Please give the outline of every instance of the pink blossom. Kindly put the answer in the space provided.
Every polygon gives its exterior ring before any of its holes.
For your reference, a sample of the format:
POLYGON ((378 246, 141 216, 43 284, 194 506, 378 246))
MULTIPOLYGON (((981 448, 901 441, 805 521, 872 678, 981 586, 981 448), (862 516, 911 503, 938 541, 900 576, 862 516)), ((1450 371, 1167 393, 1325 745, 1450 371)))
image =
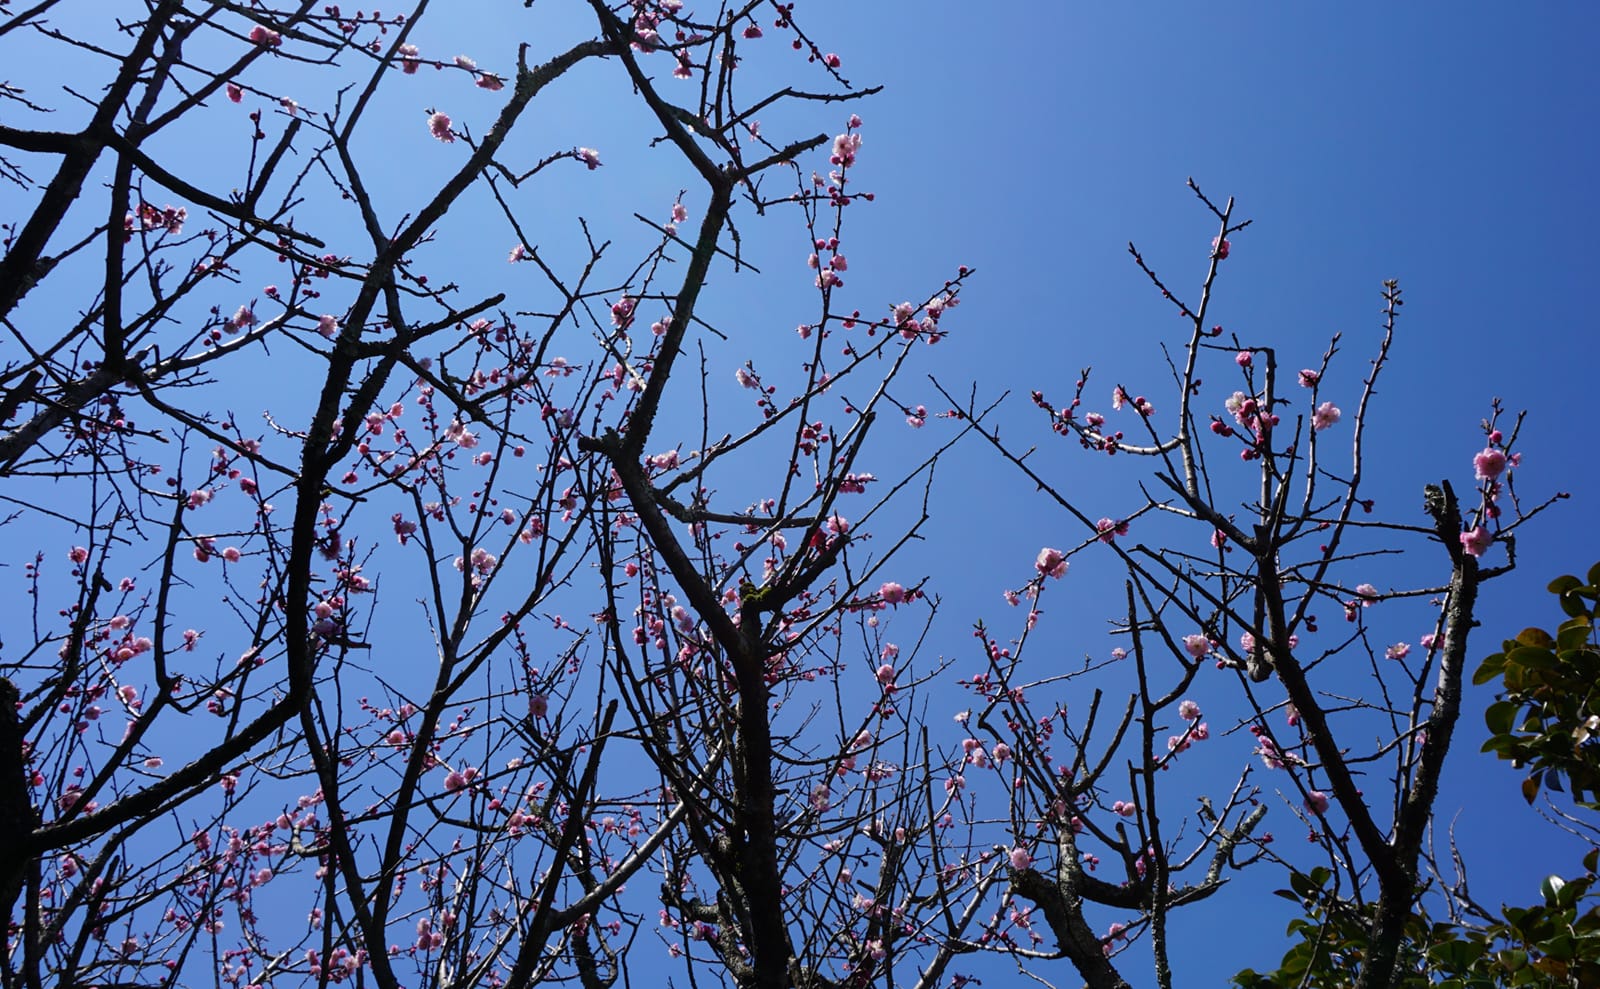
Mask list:
POLYGON ((887 687, 893 685, 896 677, 896 669, 892 664, 884 663, 876 670, 876 678, 880 684, 887 687))
POLYGON ((1008 856, 1009 861, 1012 868, 1018 870, 1026 869, 1031 865, 1033 860, 1031 855, 1023 846, 1016 846, 1011 849, 1008 856))
POLYGON ((1209 639, 1206 635, 1197 633, 1184 636, 1182 641, 1185 649, 1191 657, 1198 659, 1206 655, 1211 649, 1211 644, 1209 639))
MULTIPOLYGON (((631 326, 638 300, 628 296, 623 296, 610 307, 612 325, 621 329, 626 329, 631 326)), ((620 366, 617 373, 621 373, 620 366)))
POLYGON ((1213 238, 1213 256, 1219 260, 1226 259, 1229 255, 1231 249, 1231 245, 1229 241, 1221 237, 1213 238))
POLYGON ((528 250, 525 244, 518 243, 510 251, 508 255, 508 263, 516 263, 526 259, 528 256, 528 250))
POLYGON ((1507 461, 1506 453, 1490 446, 1474 456, 1474 462, 1476 479, 1492 481, 1499 477, 1505 468, 1507 461))
POLYGON ((1136 805, 1131 802, 1118 800, 1113 803, 1111 808, 1112 812, 1119 816, 1126 817, 1133 816, 1136 812, 1136 805))
POLYGON ((575 150, 574 155, 586 165, 590 171, 602 166, 599 158, 599 154, 596 150, 585 147, 580 147, 575 150))
POLYGON ((1201 716, 1201 711, 1197 703, 1192 700, 1186 699, 1179 704, 1179 715, 1183 720, 1192 721, 1199 719, 1201 716))
POLYGON ((1268 769, 1282 769, 1287 762, 1294 762, 1299 761, 1290 755, 1283 752, 1271 738, 1261 735, 1259 739, 1259 745, 1254 752, 1261 757, 1264 764, 1268 769))
POLYGON ((226 547, 221 551, 221 555, 225 561, 232 563, 237 562, 241 559, 241 551, 235 547, 226 547))
POLYGON ((74 563, 81 564, 87 561, 89 554, 88 550, 84 547, 80 546, 74 546, 69 552, 69 559, 74 563))
POLYGON ((1328 428, 1340 420, 1341 412, 1332 402, 1323 402, 1314 410, 1312 418, 1313 430, 1320 431, 1328 428))
POLYGON ((735 374, 736 380, 742 387, 749 388, 753 388, 757 386, 757 381, 753 374, 746 368, 742 367, 737 369, 735 374))
POLYGON ((1308 792, 1305 802, 1305 807, 1316 815, 1325 815, 1329 808, 1329 798, 1325 792, 1318 790, 1308 792))
POLYGON ((1236 391, 1223 402, 1225 408, 1239 425, 1247 426, 1257 411, 1257 404, 1251 396, 1242 391, 1236 391))
POLYGON ((413 44, 404 44, 399 47, 398 51, 401 61, 401 69, 404 74, 415 74, 420 66, 419 53, 418 47, 413 44))
POLYGON ((545 695, 538 693, 530 694, 529 703, 529 710, 530 716, 536 719, 541 719, 545 717, 548 711, 548 700, 545 695))
POLYGON ((454 143, 455 137, 451 129, 451 118, 443 112, 435 112, 428 119, 428 126, 432 136, 445 143, 454 143))
POLYGON ((1369 583, 1362 583, 1355 588, 1355 593, 1368 604, 1377 600, 1380 596, 1379 592, 1374 586, 1369 583))
POLYGON ((900 583, 890 581, 882 584, 879 590, 879 594, 884 603, 894 605, 904 603, 907 597, 906 590, 900 583))
POLYGON ((1236 364, 1243 368, 1251 367, 1253 363, 1253 356, 1250 351, 1239 351, 1236 355, 1235 360, 1236 364))
POLYGON ((809 803, 812 809, 817 812, 826 812, 831 806, 831 789, 827 783, 823 782, 817 784, 813 787, 809 803))
POLYGON ((499 91, 504 88, 504 80, 497 74, 485 72, 479 75, 475 83, 477 87, 492 92, 499 91))
POLYGON ((1385 657, 1391 660, 1402 660, 1406 658, 1410 651, 1410 644, 1402 642, 1389 646, 1385 651, 1385 657))
POLYGON ((1481 557, 1492 543, 1494 538, 1492 534, 1482 526, 1477 526, 1460 534, 1460 540, 1463 551, 1474 557, 1481 557))
POLYGON ((237 104, 241 102, 243 93, 242 88, 235 83, 229 82, 225 87, 227 98, 232 102, 237 104))
POLYGON ((453 770, 446 775, 443 786, 447 792, 456 792, 467 787, 467 780, 464 774, 461 772, 453 770))
POLYGON ((1315 386, 1318 382, 1320 378, 1320 372, 1310 369, 1302 369, 1298 375, 1298 381, 1301 387, 1310 388, 1315 386))
POLYGON ((1069 565, 1061 551, 1052 547, 1047 547, 1040 550, 1035 565, 1036 570, 1042 575, 1054 578, 1060 578, 1067 572, 1069 565))
POLYGON ((465 55, 458 55, 454 57, 453 62, 456 66, 474 72, 477 68, 476 62, 471 58, 465 55))
POLYGON ((228 322, 234 330, 246 330, 258 324, 259 320, 250 307, 242 304, 228 322))
POLYGON ((836 136, 833 144, 832 153, 829 160, 831 164, 847 167, 854 164, 856 155, 863 141, 859 133, 847 133, 836 136))
POLYGON ((1128 534, 1128 525, 1126 521, 1119 521, 1108 518, 1102 518, 1097 521, 1096 526, 1099 541, 1110 544, 1116 536, 1128 534))
POLYGON ((277 32, 260 25, 255 25, 248 35, 250 42, 262 47, 277 47, 281 45, 281 35, 277 32))

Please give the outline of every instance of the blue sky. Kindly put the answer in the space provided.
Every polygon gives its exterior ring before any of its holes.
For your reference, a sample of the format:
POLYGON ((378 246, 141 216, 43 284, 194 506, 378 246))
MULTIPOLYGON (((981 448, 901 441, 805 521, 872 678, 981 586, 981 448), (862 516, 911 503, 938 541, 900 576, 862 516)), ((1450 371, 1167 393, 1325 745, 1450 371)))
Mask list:
MULTIPOLYGON (((872 168, 889 171, 873 222, 916 235, 883 238, 896 261, 953 256, 980 269, 952 347, 965 371, 991 389, 1067 391, 1077 368, 1093 364, 1103 376, 1149 367, 1158 341, 1174 342, 1172 321, 1123 250, 1130 239, 1177 285, 1198 285, 1212 224, 1182 183, 1192 175, 1212 197, 1238 196, 1238 211, 1257 222, 1237 238, 1218 293, 1219 323, 1309 361, 1336 331, 1344 333, 1343 381, 1360 374, 1379 337, 1379 281, 1398 277, 1408 302, 1374 417, 1372 489, 1397 519, 1416 521, 1422 483, 1447 476, 1463 487, 1491 396, 1528 413, 1522 495, 1568 490, 1574 497, 1522 536, 1518 572, 1490 587, 1473 653, 1481 657, 1522 626, 1555 619, 1542 585, 1554 574, 1585 569, 1600 553, 1589 523, 1596 509, 1593 417, 1583 411, 1599 351, 1590 288, 1600 255, 1595 243, 1597 141, 1589 119, 1600 91, 1587 47, 1600 21, 1589 5, 1258 5, 1073 5, 982 17, 969 5, 873 5, 856 34, 855 65, 866 61, 889 89, 869 111, 872 168)), ((1575 858, 1521 806, 1514 773, 1475 753, 1485 692, 1475 691, 1438 816, 1457 827, 1477 893, 1488 902, 1530 900, 1537 875, 1575 868, 1575 858)), ((1182 922, 1194 938, 1229 938, 1226 954, 1191 941, 1188 984, 1206 984, 1265 954, 1276 922, 1237 940, 1237 914, 1202 907, 1182 922)), ((964 500, 989 545, 1010 541, 1021 554, 1046 516, 1040 501, 1015 484, 1005 496, 988 487, 964 500)), ((1093 461, 1080 458, 1070 483, 1094 490, 1093 461)))
MULTIPOLYGON (((996 5, 881 0, 809 11, 808 30, 841 56, 851 81, 886 89, 856 109, 866 121, 857 182, 878 199, 854 208, 847 234, 850 297, 866 312, 925 295, 963 263, 978 270, 947 326, 954 332, 923 364, 946 387, 988 398, 1011 391, 1000 420, 1019 445, 1039 444, 1054 476, 1085 504, 1114 516, 1131 504, 1129 464, 1110 465, 1050 437, 1026 399, 1035 387, 1065 399, 1080 368, 1094 366, 1091 409, 1120 381, 1171 408, 1158 347, 1182 347, 1182 327, 1125 254, 1130 239, 1178 290, 1193 293, 1205 271, 1214 224, 1183 184, 1188 177, 1256 223, 1234 240, 1212 313, 1247 342, 1277 346, 1287 367, 1312 366, 1336 331, 1344 348, 1328 380, 1347 409, 1380 335, 1380 281, 1397 277, 1408 301, 1374 412, 1367 473, 1381 515, 1417 523, 1423 484, 1448 476, 1464 491, 1492 397, 1528 414, 1518 492, 1533 503, 1560 489, 1574 496, 1522 535, 1518 571, 1489 587, 1472 655, 1480 658, 1524 625, 1554 622, 1543 583, 1599 559, 1591 381, 1599 355, 1590 287, 1599 262, 1594 113, 1600 92, 1591 51, 1600 16, 1590 5, 1497 6, 1485 4, 996 5)), ((931 653, 972 663, 971 623, 1015 621, 998 592, 1025 579, 1039 545, 1073 542, 1078 533, 985 447, 963 445, 941 473, 928 540, 902 558, 906 585, 926 575, 945 600, 931 653)), ((529 152, 583 145, 598 148, 607 166, 592 173, 573 167, 527 194, 545 247, 574 236, 578 214, 624 244, 642 243, 632 212, 660 218, 692 177, 664 168, 614 72, 578 76, 543 105, 529 152)), ((1521 805, 1516 774, 1475 753, 1485 692, 1473 692, 1438 815, 1455 826, 1481 900, 1531 900, 1544 873, 1577 870, 1576 854, 1521 805)), ((721 384, 745 356, 774 366, 791 358, 794 325, 809 318, 805 244, 786 217, 760 225, 745 221, 762 278, 716 273, 706 314, 735 337, 710 351, 721 384)), ((370 150, 393 149, 375 194, 397 216, 419 184, 442 175, 460 156, 426 138, 423 111, 436 108, 481 131, 498 102, 479 91, 401 80, 366 135, 370 150)), ((1176 949, 1184 984, 1216 984, 1241 966, 1272 964, 1283 919, 1257 897, 1282 881, 1266 867, 1212 905, 1180 913, 1176 949), (1263 918, 1241 939, 1239 914, 1263 918)), ((463 17, 428 21, 421 36, 429 53, 465 51, 486 67, 511 68, 515 40, 529 38, 540 58, 572 30, 568 5, 544 0, 538 6, 462 4, 463 17)), ((1119 576, 1112 560, 1088 555, 1075 562, 1042 640, 1065 656, 1105 655, 1119 576)), ((499 277, 506 247, 481 198, 464 200, 434 250, 470 288, 499 277)), ((292 381, 237 382, 229 400, 253 413, 252 403, 293 399, 292 381)), ((243 145, 207 139, 194 168, 236 175, 243 145)), ((1213 742, 1223 775, 1250 759, 1247 736, 1213 742)), ((938 407, 932 385, 911 380, 895 397, 938 407)), ((929 713, 943 718, 962 701, 933 694, 929 713)), ((833 133, 849 111, 806 118, 833 133)), ((23 57, 19 73, 61 72, 23 57)), ((898 459, 891 449, 876 470, 890 476, 898 459)), ((937 423, 904 446, 936 440, 937 423)), ((1399 620, 1389 640, 1419 632, 1399 620)), ((293 94, 313 110, 321 94, 293 94)), ((1233 383, 1207 390, 1218 404, 1233 383)))

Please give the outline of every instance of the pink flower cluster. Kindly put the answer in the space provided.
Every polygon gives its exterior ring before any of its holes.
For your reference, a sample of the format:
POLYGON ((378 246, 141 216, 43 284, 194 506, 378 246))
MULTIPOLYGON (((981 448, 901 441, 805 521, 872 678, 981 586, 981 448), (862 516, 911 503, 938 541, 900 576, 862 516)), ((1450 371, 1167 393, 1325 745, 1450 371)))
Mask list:
POLYGON ((1323 402, 1313 411, 1312 420, 1313 429, 1317 431, 1325 430, 1339 421, 1342 413, 1332 402, 1323 402))
POLYGON ((1112 543, 1117 536, 1124 536, 1128 534, 1130 524, 1125 520, 1114 520, 1110 518, 1101 518, 1096 522, 1097 537, 1102 543, 1112 543))
POLYGON ((1036 570, 1043 576, 1060 579, 1067 571, 1070 565, 1060 550, 1049 547, 1040 550, 1035 563, 1036 570))

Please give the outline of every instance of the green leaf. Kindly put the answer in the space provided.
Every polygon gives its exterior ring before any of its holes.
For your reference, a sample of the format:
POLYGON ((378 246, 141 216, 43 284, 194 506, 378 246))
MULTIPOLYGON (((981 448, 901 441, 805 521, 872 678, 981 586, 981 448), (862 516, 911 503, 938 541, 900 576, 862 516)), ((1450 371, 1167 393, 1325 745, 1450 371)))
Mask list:
POLYGON ((1527 627, 1518 635, 1514 643, 1522 645, 1547 648, 1554 646, 1554 640, 1545 630, 1535 627, 1527 627))
POLYGON ((1484 955, 1486 949, 1484 945, 1461 940, 1451 940, 1436 944, 1427 951, 1429 958, 1450 972, 1467 970, 1484 955))
POLYGON ((1485 721, 1489 731, 1496 735, 1503 735, 1509 733, 1520 706, 1515 701, 1503 700, 1490 705, 1485 712, 1485 721))
POLYGON ((1545 647, 1525 646, 1514 649, 1506 655, 1506 664, 1541 670, 1554 670, 1559 668, 1560 664, 1558 657, 1551 649, 1545 647))
POLYGON ((1557 647, 1561 652, 1574 651, 1580 649, 1589 642, 1593 629, 1588 619, 1584 617, 1575 619, 1563 624, 1558 631, 1557 642, 1557 647))
MULTIPOLYGON (((1550 593, 1560 595, 1574 588, 1582 586, 1584 582, 1575 576, 1569 574, 1557 577, 1547 585, 1547 589, 1550 593)), ((1593 574, 1600 569, 1600 562, 1589 572, 1593 574)))
POLYGON ((1528 957, 1525 951, 1518 949, 1502 949, 1496 953, 1496 957, 1501 966, 1510 972, 1516 972, 1526 967, 1528 962, 1528 957))
POLYGON ((1301 899, 1312 899, 1317 891, 1317 885, 1311 877, 1296 871, 1289 876, 1289 883, 1291 888, 1301 899))
POLYGON ((1501 675, 1505 667, 1505 656, 1501 653, 1496 653, 1486 658, 1480 665, 1473 675, 1472 684, 1480 686, 1489 682, 1501 675))
POLYGON ((1558 895, 1566 884, 1564 879, 1559 875, 1553 874, 1546 877, 1540 885, 1540 892, 1547 904, 1555 907, 1558 903, 1558 895))

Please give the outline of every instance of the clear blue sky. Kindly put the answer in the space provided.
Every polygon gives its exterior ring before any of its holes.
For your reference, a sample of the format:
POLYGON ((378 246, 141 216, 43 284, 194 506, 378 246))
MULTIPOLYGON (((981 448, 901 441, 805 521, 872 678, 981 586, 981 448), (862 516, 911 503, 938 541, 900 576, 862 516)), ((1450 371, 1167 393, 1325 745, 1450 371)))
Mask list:
MULTIPOLYGON (((1163 399, 1159 345, 1181 346, 1180 326, 1125 255, 1129 239, 1183 292, 1202 277, 1214 224, 1183 185, 1188 176, 1253 220, 1225 264, 1215 319, 1250 342, 1276 345, 1292 368, 1313 364, 1336 331, 1345 348, 1330 377, 1348 404, 1380 334, 1380 281, 1399 278, 1408 305, 1374 413, 1369 490, 1389 517, 1419 522, 1422 485, 1446 476, 1465 489, 1491 398, 1528 413, 1518 491, 1533 503, 1560 489, 1574 497, 1521 538, 1518 572, 1489 588, 1473 653, 1480 658, 1524 625, 1552 621, 1543 583, 1600 559, 1592 381, 1599 353, 1592 287, 1600 269, 1596 59, 1600 11, 1591 5, 1391 4, 994 4, 879 0, 811 9, 805 23, 857 83, 887 87, 857 110, 867 122, 857 182, 879 196, 850 217, 850 290, 864 312, 927 293, 962 264, 978 269, 930 369, 955 390, 1013 394, 1004 421, 1018 443, 1042 443, 1072 493, 1112 516, 1134 504, 1127 474, 1048 437, 1026 402, 1032 388, 1065 398, 1080 367, 1093 365, 1099 403, 1118 380, 1163 399)), ((904 557, 906 585, 927 574, 946 600, 934 652, 972 668, 971 622, 1012 620, 998 590, 1022 582, 1040 545, 1072 541, 1076 532, 987 450, 971 443, 941 475, 931 539, 904 557)), ((592 174, 573 168, 536 196, 552 242, 571 235, 580 212, 607 237, 638 238, 633 211, 661 218, 689 177, 657 171, 624 88, 575 85, 539 109, 541 149, 598 147, 607 166, 592 174)), ((1576 855, 1521 805, 1515 773, 1476 754, 1485 692, 1473 693, 1438 814, 1455 824, 1481 900, 1531 900, 1544 873, 1577 870, 1576 855)), ((724 384, 742 356, 789 361, 794 325, 808 317, 804 247, 782 217, 749 236, 768 278, 716 281, 706 314, 744 335, 714 355, 724 384)), ((462 86, 430 89, 396 87, 368 140, 396 143, 392 170, 375 191, 396 217, 419 182, 455 164, 460 154, 426 139, 423 110, 437 108, 482 131, 497 99, 462 86)), ((1270 966, 1284 918, 1235 892, 1179 915, 1176 953, 1183 985, 1215 985, 1244 965, 1270 966)), ((467 52, 485 66, 510 69, 519 37, 545 55, 568 28, 568 4, 543 0, 529 13, 519 4, 463 4, 457 21, 430 20, 419 39, 431 54, 467 52)), ((1110 558, 1077 561, 1048 641, 1066 657, 1106 653, 1118 574, 1110 558)), ((1250 759, 1248 737, 1234 736, 1209 753, 1228 773, 1250 759)), ((450 252, 481 251, 483 271, 511 245, 456 239, 450 252)), ((450 218, 459 238, 483 219, 481 198, 450 218)), ((196 160, 195 168, 226 168, 237 142, 196 160)), ((911 381, 901 400, 939 406, 932 388, 911 381)), ((62 69, 24 61, 15 71, 39 83, 62 69)), ((1282 878, 1264 866, 1250 888, 1274 889, 1282 878)), ((931 710, 942 718, 962 702, 934 697, 931 710)), ((1405 625, 1380 638, 1414 640, 1421 629, 1405 625)), ((257 382, 284 402, 293 384, 257 382)), ((1280 839, 1302 838, 1276 811, 1280 839)), ((16 191, 0 185, 7 218, 16 191)), ((866 467, 892 476, 893 458, 866 467)), ((326 94, 295 94, 311 109, 326 94)), ((1045 977, 1072 983, 1064 967, 1045 977)))
MULTIPOLYGON (((1180 286, 1198 284, 1212 225, 1182 183, 1192 175, 1212 197, 1232 196, 1255 225, 1238 238, 1219 293, 1218 322, 1311 362, 1335 330, 1345 334, 1340 379, 1351 386, 1379 338, 1379 281, 1398 277, 1407 299, 1394 356, 1375 411, 1373 490, 1394 518, 1418 521, 1422 484, 1445 476, 1464 486, 1491 397, 1529 412, 1519 493, 1534 500, 1556 489, 1574 497, 1522 537, 1518 572, 1490 587, 1473 653, 1481 657, 1524 625, 1553 621, 1545 581, 1598 560, 1595 419, 1586 409, 1600 352, 1592 288, 1600 261, 1595 114, 1600 82, 1590 50, 1600 13, 1587 4, 1129 4, 1009 5, 992 15, 969 4, 866 4, 852 12, 847 58, 889 89, 870 109, 867 151, 882 195, 871 220, 884 226, 883 250, 909 278, 951 256, 980 269, 951 347, 962 370, 992 390, 1066 392, 1078 367, 1094 364, 1103 385, 1151 368, 1157 342, 1176 343, 1173 321, 1123 250, 1131 239, 1180 286)), ((1473 691, 1437 820, 1457 829, 1476 893, 1486 902, 1531 902, 1544 872, 1577 870, 1575 856, 1523 807, 1512 770, 1476 753, 1486 693, 1473 691)), ((1242 965, 1273 960, 1281 922, 1240 922, 1239 903, 1218 901, 1183 918, 1183 985, 1214 985, 1242 965)), ((1036 544, 1044 506, 995 466, 994 480, 948 502, 984 530, 983 543, 1020 555, 1036 544)), ((1095 461, 1084 456, 1059 471, 1077 491, 1096 490, 1095 461)), ((1073 616, 1092 628, 1108 611, 1086 605, 1073 616)), ((1302 840, 1275 812, 1280 837, 1302 840)))
MULTIPOLYGON (((1309 363, 1336 330, 1345 334, 1339 379, 1352 386, 1379 338, 1379 281, 1398 277, 1407 300, 1392 363, 1375 409, 1373 492, 1396 519, 1418 521, 1422 484, 1447 476, 1463 487, 1491 397, 1529 411, 1519 492, 1529 499, 1568 489, 1574 498, 1522 536, 1518 572, 1490 587, 1473 653, 1481 657, 1524 625, 1555 620, 1543 583, 1598 560, 1595 419, 1586 409, 1600 352, 1592 288, 1599 262, 1594 113, 1600 82, 1589 49, 1600 22, 1593 5, 1390 4, 1092 4, 1009 6, 991 16, 969 4, 871 4, 853 11, 846 56, 889 90, 871 105, 868 134, 884 251, 907 278, 952 256, 977 268, 950 361, 992 391, 1066 393, 1079 366, 1095 365, 1103 385, 1151 371, 1158 342, 1174 345, 1178 328, 1123 250, 1130 239, 1179 286, 1197 285, 1212 224, 1182 183, 1192 175, 1213 198, 1233 195, 1255 226, 1238 237, 1219 292, 1218 322, 1309 363)), ((1514 772, 1476 753, 1486 693, 1473 691, 1437 820, 1455 826, 1483 901, 1532 902, 1538 876, 1577 868, 1574 856, 1521 805, 1514 772)), ((1184 985, 1213 985, 1243 964, 1272 960, 1280 922, 1240 924, 1237 900, 1185 916, 1184 985)), ((984 531, 983 543, 1021 555, 1037 542, 1044 506, 995 465, 994 479, 948 501, 984 531)), ((1096 461, 1083 456, 1057 472, 1078 492, 1097 491, 1096 461)), ((1092 627, 1108 612, 1086 606, 1073 616, 1092 627)))

